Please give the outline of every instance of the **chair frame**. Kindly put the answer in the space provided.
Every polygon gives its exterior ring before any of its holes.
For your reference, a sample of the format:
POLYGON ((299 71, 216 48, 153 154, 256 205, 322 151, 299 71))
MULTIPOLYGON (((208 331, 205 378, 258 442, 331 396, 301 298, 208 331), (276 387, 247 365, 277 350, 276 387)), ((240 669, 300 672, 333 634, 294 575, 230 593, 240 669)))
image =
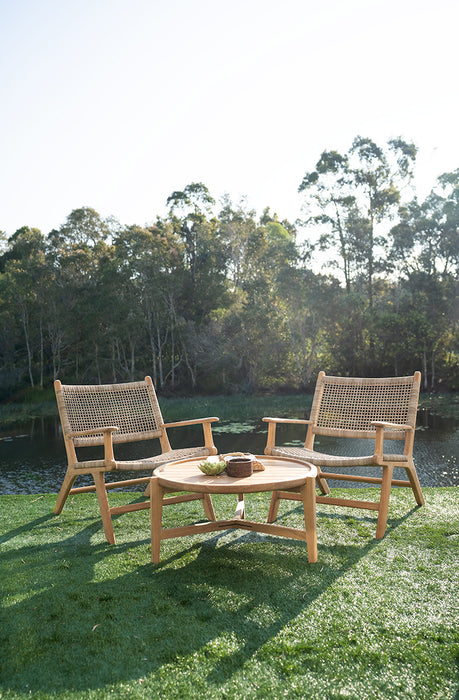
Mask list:
MULTIPOLYGON (((54 507, 54 514, 60 514, 69 495, 95 491, 97 495, 105 537, 109 543, 116 544, 111 515, 151 508, 150 500, 118 506, 110 507, 106 490, 143 483, 148 484, 144 495, 148 496, 152 470, 166 463, 184 457, 213 455, 218 453, 213 441, 211 423, 219 420, 217 416, 164 423, 151 377, 146 376, 144 381, 120 384, 98 385, 64 385, 57 379, 54 384, 68 464, 66 473, 54 507), (161 454, 145 459, 119 462, 115 457, 115 444, 147 440, 159 438, 161 454), (201 423, 203 429, 204 445, 200 447, 175 450, 171 448, 167 432, 169 428, 188 426, 201 423), (103 446, 103 459, 78 461, 77 448, 87 446, 103 446), (105 482, 105 472, 132 471, 150 471, 148 476, 109 482, 105 482), (73 488, 77 476, 91 474, 95 484, 73 488)), ((165 498, 164 505, 198 499, 202 500, 205 514, 209 520, 216 520, 210 495, 197 493, 165 498)))
MULTIPOLYGON (((318 470, 316 481, 322 495, 316 495, 316 503, 374 510, 378 512, 376 539, 381 539, 385 534, 390 496, 392 486, 410 487, 419 506, 425 503, 412 455, 421 378, 420 371, 409 377, 371 378, 335 377, 328 376, 322 371, 318 376, 309 420, 263 417, 268 424, 268 436, 264 454, 295 457, 314 464, 318 470), (353 458, 322 454, 314 449, 314 440, 316 435, 337 437, 374 439, 374 454, 363 457, 353 458), (362 500, 331 497, 327 479, 366 483, 381 486, 380 497, 377 502, 362 500), (307 425, 307 433, 303 449, 276 446, 276 426, 283 423, 307 425), (328 472, 331 467, 374 466, 382 469, 382 476, 365 476, 328 472), (404 440, 403 454, 385 454, 384 449, 385 440, 404 440), (393 479, 393 471, 397 466, 405 469, 408 480, 393 479)), ((298 500, 298 494, 278 491, 273 493, 268 521, 276 520, 280 499, 298 500)))

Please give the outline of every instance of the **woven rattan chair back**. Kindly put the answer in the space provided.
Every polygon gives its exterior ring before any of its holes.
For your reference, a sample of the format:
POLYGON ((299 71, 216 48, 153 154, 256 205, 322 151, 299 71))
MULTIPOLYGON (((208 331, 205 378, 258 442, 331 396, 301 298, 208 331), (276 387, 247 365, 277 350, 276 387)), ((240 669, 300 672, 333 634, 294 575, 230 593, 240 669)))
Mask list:
MULTIPOLYGON (((413 376, 388 378, 361 378, 328 376, 321 372, 316 385, 310 417, 314 434, 338 437, 361 438, 375 439, 376 429, 370 424, 375 421, 382 421, 415 427, 420 383, 413 381, 413 376)), ((406 434, 403 430, 385 431, 385 439, 404 439, 406 434)))
MULTIPOLYGON (((112 425, 119 428, 113 435, 113 442, 117 443, 146 440, 161 437, 163 420, 157 398, 152 385, 145 381, 129 383, 106 385, 61 385, 61 389, 56 394, 64 435, 112 425)), ((103 445, 104 437, 102 431, 99 435, 73 437, 75 447, 103 445)))

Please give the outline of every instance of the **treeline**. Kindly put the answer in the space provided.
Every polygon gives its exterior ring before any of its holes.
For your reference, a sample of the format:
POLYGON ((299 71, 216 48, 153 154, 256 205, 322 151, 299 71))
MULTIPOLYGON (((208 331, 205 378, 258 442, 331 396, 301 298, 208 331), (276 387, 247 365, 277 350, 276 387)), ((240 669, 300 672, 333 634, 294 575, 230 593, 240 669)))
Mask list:
POLYGON ((66 382, 85 383, 126 381, 150 374, 161 392, 292 391, 311 387, 320 368, 331 374, 366 376, 400 375, 421 369, 425 388, 459 388, 457 340, 457 273, 459 242, 459 170, 440 176, 428 198, 419 203, 410 187, 417 148, 399 138, 381 146, 358 136, 347 153, 324 152, 313 170, 306 173, 298 188, 304 198, 304 221, 292 223, 281 220, 267 208, 259 218, 241 202, 235 206, 227 196, 218 206, 203 183, 193 183, 168 197, 168 215, 149 226, 123 226, 86 207, 73 210, 59 229, 46 234, 25 226, 3 241, 0 258, 0 399, 26 386, 48 386, 56 376, 66 382))

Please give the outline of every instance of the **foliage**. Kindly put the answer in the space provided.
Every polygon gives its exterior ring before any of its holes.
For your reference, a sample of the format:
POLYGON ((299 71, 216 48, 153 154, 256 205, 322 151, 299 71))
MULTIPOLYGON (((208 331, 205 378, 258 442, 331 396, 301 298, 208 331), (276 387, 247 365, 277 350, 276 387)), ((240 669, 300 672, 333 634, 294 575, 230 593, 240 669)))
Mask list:
MULTIPOLYGON (((160 565, 150 563, 149 517, 147 511, 126 514, 114 520, 118 545, 108 545, 104 539, 95 495, 85 494, 70 499, 60 517, 52 515, 54 496, 1 496, 1 553, 0 696, 9 700, 68 698, 306 698, 325 700, 337 698, 419 700, 452 698, 457 687, 457 542, 459 535, 456 488, 425 489, 426 505, 418 509, 407 490, 395 490, 391 499, 387 534, 381 542, 374 539, 374 515, 351 513, 320 505, 318 509, 318 564, 308 565, 304 542, 235 531, 162 541, 160 565)), ((163 519, 166 527, 202 518, 202 505, 194 502, 165 507, 163 519)), ((249 494, 246 507, 251 518, 265 518, 269 503, 268 494, 249 494)), ((285 504, 279 515, 282 524, 300 527, 303 509, 285 504)), ((213 499, 219 516, 233 512, 235 499, 218 495, 213 499)), ((112 493, 111 499, 122 505, 133 495, 112 493)))
POLYGON ((357 137, 346 154, 324 150, 313 172, 306 173, 300 186, 307 216, 302 225, 279 220, 267 207, 259 219, 242 201, 235 206, 226 195, 217 214, 215 202, 204 183, 192 183, 168 198, 169 213, 149 227, 123 226, 87 207, 72 210, 63 226, 46 234, 23 226, 6 241, 0 255, 0 401, 27 387, 48 388, 56 377, 68 383, 129 381, 149 373, 162 395, 194 392, 213 394, 312 390, 318 371, 347 375, 405 374, 421 368, 425 390, 458 389, 457 271, 459 243, 459 170, 441 176, 431 194, 421 204, 414 197, 404 202, 415 161, 416 147, 398 138, 381 147, 367 138, 357 137), (316 269, 322 255, 327 257, 321 269, 316 269))

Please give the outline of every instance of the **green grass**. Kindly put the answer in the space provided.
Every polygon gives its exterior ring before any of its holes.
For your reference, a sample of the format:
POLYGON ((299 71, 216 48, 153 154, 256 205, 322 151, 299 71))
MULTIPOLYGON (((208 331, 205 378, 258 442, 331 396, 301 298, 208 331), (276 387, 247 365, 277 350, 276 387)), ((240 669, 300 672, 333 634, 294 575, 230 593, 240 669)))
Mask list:
MULTIPOLYGON (((457 697, 459 638, 457 628, 458 606, 459 492, 457 488, 425 489, 426 506, 418 509, 409 490, 395 490, 391 500, 387 534, 381 542, 374 539, 375 516, 367 512, 318 505, 318 564, 308 565, 305 543, 238 531, 163 541, 159 565, 150 562, 149 517, 147 510, 114 518, 117 545, 110 546, 104 541, 96 499, 90 493, 70 498, 61 516, 52 516, 54 496, 0 496, 0 573, 3 602, 0 623, 0 698, 97 698, 266 698, 440 699, 457 697)), ((199 502, 165 507, 163 521, 166 526, 202 518, 199 502)), ((268 506, 267 493, 247 496, 247 517, 265 519, 268 506)), ((299 526, 303 517, 300 506, 282 501, 279 518, 283 523, 299 526)), ((213 499, 219 516, 229 515, 235 504, 231 497, 218 496, 213 499)), ((132 497, 129 493, 111 493, 110 501, 121 503, 132 497)))

